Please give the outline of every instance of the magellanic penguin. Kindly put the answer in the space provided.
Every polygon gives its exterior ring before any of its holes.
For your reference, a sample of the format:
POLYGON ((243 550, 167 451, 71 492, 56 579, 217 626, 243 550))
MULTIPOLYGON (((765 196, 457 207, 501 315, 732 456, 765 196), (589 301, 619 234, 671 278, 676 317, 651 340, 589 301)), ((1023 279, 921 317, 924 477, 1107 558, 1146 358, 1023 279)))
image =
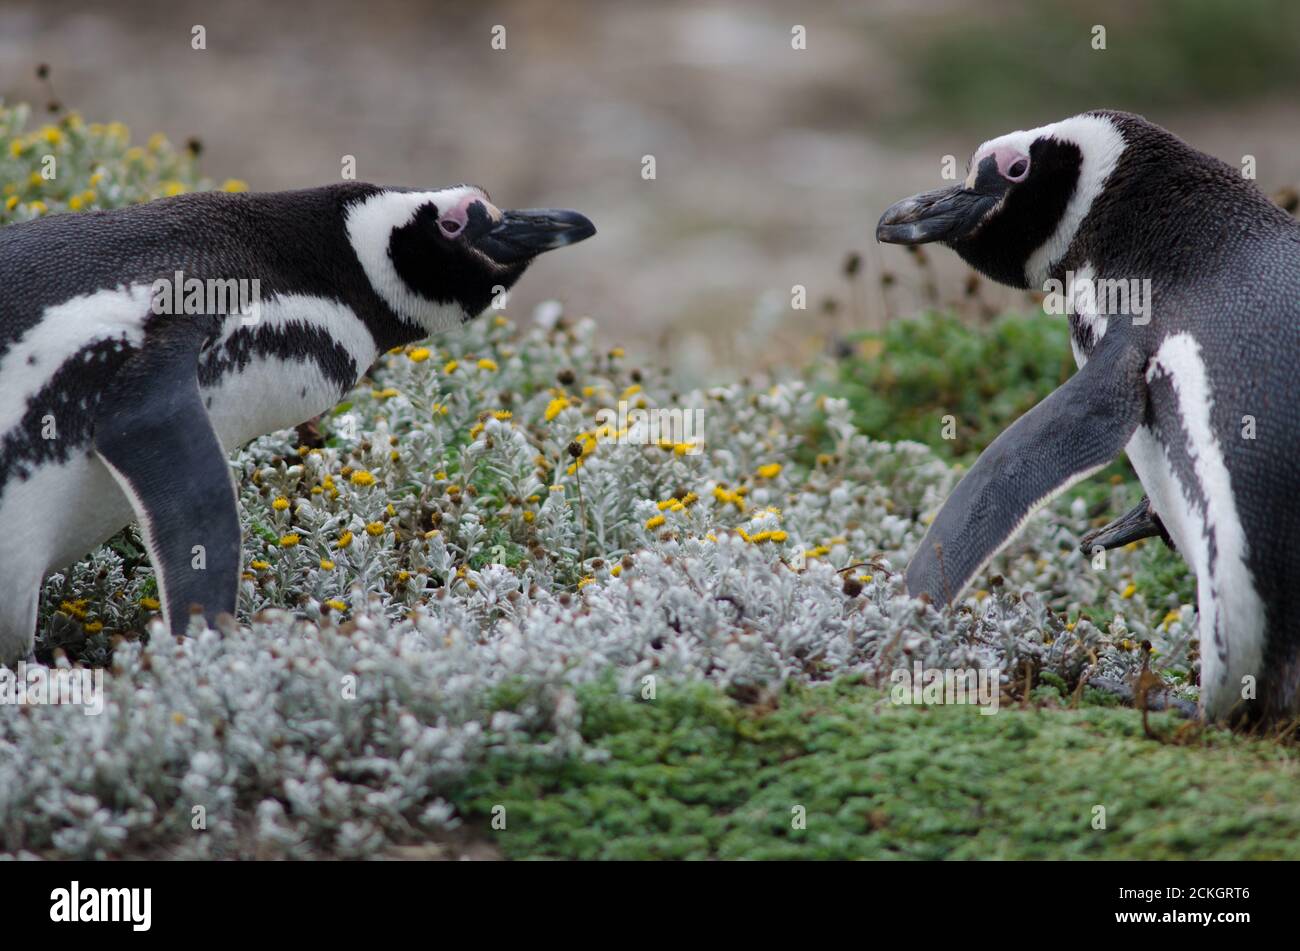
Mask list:
POLYGON ((116 210, 40 218, 0 229, 0 526, 0 662, 11 663, 32 651, 40 585, 46 572, 66 566, 137 518, 156 574, 166 624, 182 634, 196 605, 209 620, 235 609, 241 566, 240 522, 227 453, 257 436, 302 423, 334 405, 385 351, 475 318, 519 278, 535 255, 592 236, 593 224, 577 212, 552 210, 501 211, 474 185, 419 191, 352 182, 301 191, 257 194, 195 193, 116 210))
POLYGON ((909 592, 949 603, 1046 501, 1126 452, 1147 493, 1154 520, 1135 510, 1129 529, 1148 535, 1162 525, 1198 579, 1202 714, 1211 719, 1273 720, 1300 713, 1300 499, 1296 491, 1300 432, 1300 226, 1233 167, 1198 151, 1138 115, 1097 110, 987 142, 974 152, 965 181, 895 203, 879 220, 877 239, 897 244, 945 243, 979 271, 1007 285, 1065 294, 1078 373, 996 438, 961 481, 938 513, 905 572, 909 592))

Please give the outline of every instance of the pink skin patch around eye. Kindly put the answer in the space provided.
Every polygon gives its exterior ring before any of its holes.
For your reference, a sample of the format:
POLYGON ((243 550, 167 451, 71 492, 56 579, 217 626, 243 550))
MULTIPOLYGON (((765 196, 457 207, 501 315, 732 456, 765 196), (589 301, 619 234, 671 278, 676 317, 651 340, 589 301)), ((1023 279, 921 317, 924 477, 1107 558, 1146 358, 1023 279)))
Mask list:
POLYGON ((491 218, 496 219, 500 217, 500 213, 480 195, 470 194, 464 197, 454 206, 439 216, 439 225, 443 232, 451 238, 461 233, 468 223, 469 209, 474 203, 481 202, 487 210, 491 218))
POLYGON ((1010 181, 1017 182, 1024 180, 1028 173, 1030 165, 1030 160, 1028 155, 1013 147, 1003 145, 977 154, 972 160, 972 170, 976 170, 984 159, 991 155, 995 157, 999 174, 1010 181), (1023 165, 1018 171, 1018 175, 1012 175, 1009 170, 1018 163, 1022 161, 1023 165))

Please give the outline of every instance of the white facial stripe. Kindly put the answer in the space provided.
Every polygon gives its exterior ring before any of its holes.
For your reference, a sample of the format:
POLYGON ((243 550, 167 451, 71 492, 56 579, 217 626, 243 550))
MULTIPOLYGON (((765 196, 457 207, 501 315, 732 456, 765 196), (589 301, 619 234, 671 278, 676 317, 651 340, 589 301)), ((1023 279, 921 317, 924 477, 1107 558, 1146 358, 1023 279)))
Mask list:
POLYGON ((0 379, 5 380, 6 398, 0 406, 0 439, 20 424, 30 399, 36 396, 63 364, 85 348, 102 341, 117 340, 124 346, 139 347, 144 337, 144 324, 150 315, 151 290, 148 284, 102 290, 72 298, 45 311, 40 321, 18 338, 0 360, 0 379))
POLYGON ((407 225, 420 207, 431 202, 441 211, 457 207, 467 197, 475 196, 487 201, 485 193, 471 186, 460 186, 439 191, 421 192, 380 192, 348 207, 346 218, 346 226, 350 242, 373 288, 395 313, 432 333, 458 326, 468 317, 456 303, 444 304, 427 299, 412 290, 399 276, 389 255, 389 244, 393 230, 407 225))
POLYGON ((1151 495, 1163 519, 1172 489, 1182 498, 1171 508, 1171 536, 1197 572, 1200 616, 1202 705, 1210 718, 1224 715, 1239 701, 1242 676, 1261 676, 1266 612, 1247 564, 1248 544, 1236 504, 1229 473, 1211 423, 1212 394, 1206 368, 1194 337, 1182 332, 1165 338, 1147 370, 1148 384, 1158 375, 1168 377, 1178 401, 1178 412, 1188 437, 1187 452, 1193 464, 1194 476, 1205 499, 1206 511, 1197 519, 1196 502, 1179 483, 1166 454, 1163 463, 1173 485, 1151 495), (1214 541, 1214 556, 1211 560, 1210 536, 1214 541))
MULTIPOLYGON (((1026 279, 1029 287, 1041 287, 1048 277, 1051 267, 1063 258, 1088 211, 1116 166, 1125 147, 1123 136, 1111 120, 1101 116, 1079 115, 1040 128, 1013 132, 985 142, 976 150, 975 155, 1003 150, 1016 150, 1028 155, 1031 144, 1038 138, 1050 137, 1076 144, 1082 153, 1082 164, 1076 189, 1069 202, 1056 229, 1046 242, 1034 252, 1026 263, 1026 279)), ((966 180, 966 187, 973 187, 978 165, 973 161, 971 171, 966 180)))

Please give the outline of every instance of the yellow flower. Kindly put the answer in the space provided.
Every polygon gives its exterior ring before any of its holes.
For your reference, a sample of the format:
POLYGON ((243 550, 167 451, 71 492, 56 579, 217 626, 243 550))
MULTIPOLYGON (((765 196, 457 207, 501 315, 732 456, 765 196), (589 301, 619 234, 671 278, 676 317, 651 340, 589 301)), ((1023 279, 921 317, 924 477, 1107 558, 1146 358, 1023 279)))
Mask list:
POLYGON ((222 183, 221 190, 228 193, 236 193, 247 192, 249 187, 245 181, 231 178, 222 183))
POLYGON ((645 522, 645 528, 652 530, 664 524, 665 522, 665 516, 660 514, 652 517, 645 522))
POLYGON ((290 548, 299 544, 300 540, 300 536, 296 533, 288 533, 280 538, 279 543, 281 547, 290 548))
POLYGON ((17 195, 10 195, 7 199, 5 205, 6 211, 12 211, 17 206, 19 199, 17 195))
POLYGON ((338 599, 331 599, 324 602, 324 605, 337 612, 343 612, 348 609, 346 603, 338 599))
POLYGON ((612 567, 610 572, 613 577, 620 577, 622 570, 622 564, 617 564, 612 567))
POLYGON ((1124 599, 1129 599, 1135 594, 1137 589, 1135 584, 1129 583, 1120 595, 1124 599))
POLYGON ((140 606, 148 610, 158 610, 161 606, 160 601, 151 597, 142 597, 139 601, 140 606))
POLYGON ((714 488, 713 493, 716 500, 723 504, 730 504, 740 511, 744 512, 746 504, 740 492, 733 492, 719 486, 714 488))
POLYGON ((270 567, 270 563, 263 560, 253 560, 249 563, 249 567, 255 570, 264 570, 270 567))
POLYGON ((569 399, 565 396, 561 396, 552 399, 548 404, 544 413, 544 417, 547 422, 553 421, 556 416, 570 405, 569 399))
POLYGON ((453 358, 445 364, 443 368, 443 372, 448 375, 453 374, 459 366, 459 362, 453 358))
POLYGON ((580 590, 596 580, 593 576, 586 576, 579 580, 577 587, 580 590))
POLYGON ((147 141, 147 148, 151 151, 158 152, 168 143, 166 137, 160 132, 156 132, 151 135, 147 141))
POLYGON ((771 463, 760 466, 757 471, 758 476, 765 479, 771 479, 779 475, 782 470, 782 465, 778 463, 771 463))
POLYGON ((124 160, 129 163, 141 162, 145 157, 145 153, 142 148, 135 146, 126 150, 124 154, 124 160))
POLYGON ((398 396, 399 392, 396 388, 390 387, 380 389, 372 390, 372 396, 377 399, 389 399, 398 396))
POLYGON ((614 347, 609 352, 609 356, 616 359, 621 358, 626 354, 622 347, 614 347))
POLYGON ((102 630, 104 626, 101 621, 96 620, 84 624, 83 629, 86 634, 91 635, 95 634, 102 630))
POLYGON ((623 391, 622 398, 625 399, 642 391, 642 386, 639 384, 632 384, 623 391))
POLYGON ((48 143, 55 146, 59 145, 64 139, 63 133, 56 127, 48 125, 40 130, 39 135, 48 143))
POLYGON ((404 583, 410 580, 410 573, 405 570, 400 570, 396 576, 396 581, 399 583, 404 583))
POLYGON ((419 347, 413 349, 407 353, 408 358, 413 362, 420 363, 428 360, 431 355, 431 351, 425 347, 419 347))
POLYGON ((512 419, 512 412, 505 410, 497 410, 492 412, 492 416, 496 419, 502 421, 512 419))
POLYGON ((378 537, 384 533, 384 523, 377 521, 372 521, 366 525, 366 532, 373 537, 378 537))
POLYGON ((186 187, 183 183, 174 180, 163 183, 163 194, 167 197, 173 197, 181 194, 186 191, 186 187))
POLYGON ((39 172, 31 172, 28 177, 28 184, 32 187, 40 187, 44 180, 39 172))
POLYGON ((16 158, 21 157, 26 147, 25 143, 19 138, 14 138, 9 145, 9 153, 11 157, 16 158))
POLYGON ((327 571, 333 570, 335 567, 335 562, 329 559, 321 559, 319 563, 321 569, 327 571))
POLYGON ((353 533, 350 531, 344 531, 340 536, 337 543, 337 547, 340 549, 345 549, 350 545, 353 540, 353 533))
POLYGON ((35 215, 43 215, 47 209, 47 207, 44 202, 38 200, 31 202, 28 206, 35 215))
POLYGON ((527 511, 523 513, 523 520, 527 523, 532 523, 535 519, 535 513, 531 511, 527 511))
POLYGON ((90 176, 88 184, 94 189, 103 183, 106 177, 106 173, 100 169, 90 176))
POLYGON ((489 358, 482 358, 477 361, 477 365, 479 369, 489 372, 496 372, 498 369, 496 362, 489 358))
POLYGON ((369 486, 374 484, 375 480, 374 476, 366 470, 358 470, 353 472, 350 478, 351 483, 358 486, 369 486))
POLYGON ((65 600, 60 605, 59 610, 79 620, 83 619, 87 616, 86 605, 89 602, 81 601, 69 601, 65 600))
POLYGON ((289 500, 285 497, 282 496, 275 499, 272 504, 272 508, 276 511, 284 511, 288 509, 290 505, 289 500))

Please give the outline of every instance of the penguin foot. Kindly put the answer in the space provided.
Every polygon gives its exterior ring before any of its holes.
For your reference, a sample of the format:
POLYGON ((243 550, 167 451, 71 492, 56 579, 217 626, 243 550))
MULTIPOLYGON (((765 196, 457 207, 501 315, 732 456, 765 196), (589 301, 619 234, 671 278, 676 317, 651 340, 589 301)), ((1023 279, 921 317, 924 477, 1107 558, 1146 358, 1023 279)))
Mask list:
MULTIPOLYGON (((1151 712, 1171 711, 1186 719, 1198 719, 1200 714, 1197 704, 1175 696, 1167 689, 1147 690, 1146 699, 1146 709, 1151 712)), ((1117 697, 1127 705, 1134 706, 1136 698, 1133 687, 1128 683, 1108 677, 1095 677, 1088 680, 1086 685, 1117 697)))
POLYGON ((1099 548, 1110 550, 1147 537, 1159 537, 1172 551, 1176 549, 1161 520, 1151 507, 1149 499, 1145 497, 1128 513, 1100 528, 1086 533, 1080 540, 1079 549, 1083 554, 1091 556, 1099 548))

